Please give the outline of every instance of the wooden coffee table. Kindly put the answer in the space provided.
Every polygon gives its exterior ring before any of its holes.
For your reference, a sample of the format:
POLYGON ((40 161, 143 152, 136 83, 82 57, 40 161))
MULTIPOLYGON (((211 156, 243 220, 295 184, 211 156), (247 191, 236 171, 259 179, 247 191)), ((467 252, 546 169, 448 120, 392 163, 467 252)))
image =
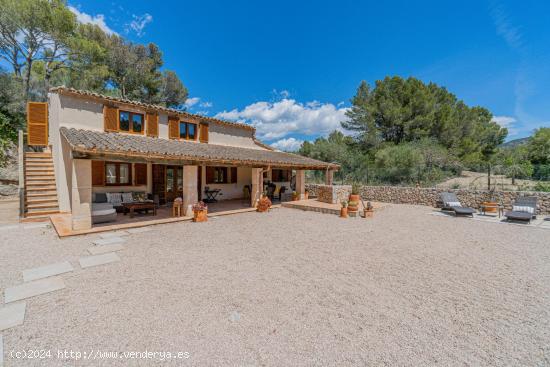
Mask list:
POLYGON ((134 212, 137 211, 145 211, 147 214, 150 209, 152 209, 153 213, 151 214, 156 217, 156 207, 154 203, 155 202, 134 202, 130 203, 124 203, 122 204, 123 208, 123 213, 125 216, 128 211, 130 215, 130 219, 134 217, 134 212))

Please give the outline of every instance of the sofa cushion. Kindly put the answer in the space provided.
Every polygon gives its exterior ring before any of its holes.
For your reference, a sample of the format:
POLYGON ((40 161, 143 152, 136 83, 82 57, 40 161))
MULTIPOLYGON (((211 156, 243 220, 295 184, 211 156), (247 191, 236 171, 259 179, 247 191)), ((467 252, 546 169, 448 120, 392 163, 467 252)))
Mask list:
POLYGON ((122 202, 124 203, 128 203, 133 202, 133 197, 131 192, 125 192, 121 194, 122 198, 122 202))
POLYGON ((112 204, 114 206, 121 206, 122 200, 122 198, 121 193, 107 193, 106 196, 107 194, 108 203, 112 204))
POLYGON ((112 204, 108 203, 93 203, 92 206, 92 217, 94 216, 107 215, 109 214, 116 213, 116 210, 114 209, 112 204))
POLYGON ((95 196, 94 203, 106 203, 108 202, 106 193, 95 193, 95 196))
POLYGON ((518 206, 514 205, 512 210, 515 212, 524 212, 532 214, 534 214, 535 211, 533 207, 527 206, 518 206))
POLYGON ((145 192, 132 192, 132 195, 133 201, 138 202, 143 202, 147 200, 147 196, 145 192))

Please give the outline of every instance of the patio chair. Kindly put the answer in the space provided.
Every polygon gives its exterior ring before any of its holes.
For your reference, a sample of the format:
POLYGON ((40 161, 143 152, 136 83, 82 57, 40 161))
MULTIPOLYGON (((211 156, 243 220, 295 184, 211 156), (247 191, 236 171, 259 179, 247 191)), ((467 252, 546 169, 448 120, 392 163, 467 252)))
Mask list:
POLYGON ((463 207, 460 202, 455 193, 447 192, 445 193, 441 193, 441 200, 443 204, 442 210, 446 210, 454 212, 456 216, 463 215, 468 215, 473 217, 475 210, 472 208, 467 207, 463 207))
POLYGON ((537 202, 537 197, 520 197, 516 199, 513 205, 512 210, 505 213, 505 216, 508 221, 521 221, 530 223, 532 219, 536 218, 537 202))

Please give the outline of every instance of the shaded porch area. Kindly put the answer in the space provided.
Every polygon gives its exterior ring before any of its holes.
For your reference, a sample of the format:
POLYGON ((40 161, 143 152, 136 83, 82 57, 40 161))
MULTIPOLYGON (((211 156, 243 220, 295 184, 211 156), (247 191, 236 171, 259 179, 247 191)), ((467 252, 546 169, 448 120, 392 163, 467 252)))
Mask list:
MULTIPOLYGON (((172 206, 165 205, 158 208, 156 215, 141 213, 136 213, 132 219, 128 214, 117 213, 116 221, 106 223, 94 224, 92 228, 75 230, 72 226, 71 214, 64 214, 52 215, 50 219, 59 237, 63 237, 96 233, 142 227, 153 225, 179 222, 192 220, 193 216, 172 216, 172 206)), ((256 209, 249 206, 249 202, 241 199, 226 200, 208 204, 208 217, 236 214, 255 211, 256 209)), ((271 208, 277 208, 281 206, 279 203, 275 203, 271 208)))

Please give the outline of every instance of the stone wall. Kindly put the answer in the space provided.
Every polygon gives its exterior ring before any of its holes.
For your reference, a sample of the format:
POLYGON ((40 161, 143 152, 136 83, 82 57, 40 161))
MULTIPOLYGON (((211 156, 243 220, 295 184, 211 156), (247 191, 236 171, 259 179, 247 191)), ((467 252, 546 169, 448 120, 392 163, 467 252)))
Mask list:
MULTIPOLYGON (((538 214, 550 214, 550 193, 539 192, 499 191, 493 193, 483 190, 448 189, 430 188, 399 187, 389 186, 363 186, 361 189, 361 195, 364 200, 395 203, 425 205, 436 207, 442 192, 454 192, 457 196, 463 205, 475 208, 480 208, 482 202, 490 200, 492 195, 495 201, 504 204, 506 209, 511 209, 513 203, 517 197, 524 196, 536 196, 538 199, 538 214)), ((312 195, 319 191, 319 187, 324 185, 308 185, 306 187, 312 195)))
POLYGON ((349 197, 351 190, 351 185, 330 185, 310 184, 306 184, 306 188, 308 191, 310 197, 316 197, 319 201, 333 204, 340 203, 345 200, 347 201, 349 197))

